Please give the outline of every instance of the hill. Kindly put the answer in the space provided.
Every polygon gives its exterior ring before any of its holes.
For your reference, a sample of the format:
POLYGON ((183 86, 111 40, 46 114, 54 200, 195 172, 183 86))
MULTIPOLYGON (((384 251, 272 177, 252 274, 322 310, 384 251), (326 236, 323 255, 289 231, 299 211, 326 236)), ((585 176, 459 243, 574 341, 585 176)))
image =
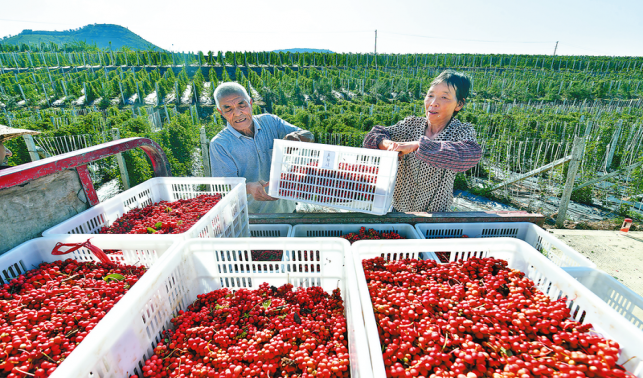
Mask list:
POLYGON ((281 52, 288 53, 286 52, 295 53, 314 53, 312 52, 319 53, 333 53, 333 51, 326 49, 321 49, 301 48, 291 48, 293 49, 288 49, 276 50, 272 51, 277 53, 281 52))
POLYGON ((89 44, 96 44, 98 48, 103 49, 110 47, 110 41, 112 50, 117 50, 124 46, 134 50, 163 50, 122 26, 110 24, 91 24, 75 30, 57 31, 44 31, 24 30, 19 34, 3 40, 0 43, 7 44, 33 44, 54 42, 60 45, 83 41, 89 44))

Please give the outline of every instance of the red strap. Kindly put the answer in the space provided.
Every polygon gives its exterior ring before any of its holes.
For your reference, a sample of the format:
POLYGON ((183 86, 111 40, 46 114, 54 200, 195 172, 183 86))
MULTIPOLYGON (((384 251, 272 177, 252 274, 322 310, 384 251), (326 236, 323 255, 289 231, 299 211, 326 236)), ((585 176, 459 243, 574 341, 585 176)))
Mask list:
POLYGON ((55 246, 52 251, 52 255, 62 255, 70 253, 75 251, 83 247, 89 249, 97 259, 104 263, 113 263, 103 251, 103 250, 95 246, 89 242, 91 238, 86 241, 82 243, 64 243, 58 242, 55 246), (72 247, 65 251, 62 251, 60 247, 72 247))

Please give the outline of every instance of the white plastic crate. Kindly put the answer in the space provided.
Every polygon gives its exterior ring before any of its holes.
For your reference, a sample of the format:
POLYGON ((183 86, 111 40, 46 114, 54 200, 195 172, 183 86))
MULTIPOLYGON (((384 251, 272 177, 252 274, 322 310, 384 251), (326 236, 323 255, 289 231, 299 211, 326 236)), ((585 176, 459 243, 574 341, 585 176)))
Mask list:
MULTIPOLYGON (((102 227, 109 226, 120 216, 135 208, 142 208, 146 206, 163 200, 171 202, 181 199, 189 199, 204 194, 221 194, 223 198, 195 224, 186 232, 179 234, 183 239, 195 237, 207 238, 212 237, 249 237, 247 202, 245 186, 245 178, 217 178, 203 177, 185 178, 161 177, 151 179, 134 187, 65 221, 43 232, 43 236, 71 234, 81 234, 86 235, 97 234, 102 227)), ((163 238, 174 239, 176 235, 136 235, 124 234, 116 237, 128 239, 134 237, 146 237, 152 240, 163 238)))
MULTIPOLYGON (((71 259, 83 262, 94 261, 99 261, 89 250, 84 247, 65 255, 51 255, 52 251, 58 242, 65 244, 74 243, 82 243, 87 240, 87 236, 77 235, 64 235, 32 239, 19 245, 0 256, 0 284, 4 284, 24 273, 37 267, 42 263, 51 263, 55 261, 71 259)), ((111 254, 107 255, 113 262, 122 264, 151 266, 174 245, 182 239, 178 238, 170 238, 151 240, 147 238, 131 238, 124 240, 112 235, 97 235, 91 237, 91 243, 104 250, 123 250, 122 255, 111 254)), ((116 316, 122 311, 126 311, 129 302, 128 298, 129 290, 99 322, 97 327, 104 321, 108 322, 112 316, 116 316)), ((83 349, 86 344, 84 339, 70 355, 70 358, 77 351, 83 349)), ((130 291, 139 285, 139 280, 130 291)))
MULTIPOLYGON (((595 268, 595 264, 545 230, 532 223, 524 222, 483 222, 479 223, 420 223, 414 226, 422 239, 436 239, 461 238, 465 235, 469 238, 485 238, 508 237, 516 238, 525 241, 537 250, 543 253, 558 266, 565 267, 581 266, 595 268)), ((437 256, 427 254, 423 258, 437 258, 437 256)))
POLYGON ((619 364, 623 364, 626 369, 638 377, 643 378, 643 332, 607 305, 601 299, 524 241, 510 238, 490 239, 426 240, 419 241, 403 240, 392 243, 385 243, 377 240, 356 242, 351 247, 355 265, 358 285, 373 368, 374 377, 386 377, 385 370, 376 322, 361 260, 385 255, 388 259, 417 258, 419 253, 427 251, 448 251, 457 259, 467 259, 471 257, 491 257, 507 260, 509 268, 520 270, 535 283, 538 289, 555 299, 566 297, 574 320, 592 324, 595 331, 618 342, 621 346, 619 364))
MULTIPOLYGON (((51 255, 52 251, 58 242, 65 244, 85 242, 89 237, 82 235, 60 235, 33 239, 23 243, 8 251, 0 256, 0 284, 8 283, 12 279, 36 267, 43 262, 50 263, 55 261, 71 259, 79 261, 99 261, 88 249, 83 247, 64 255, 51 255)), ((182 239, 178 237, 153 240, 145 238, 131 238, 126 241, 112 235, 94 235, 90 238, 92 244, 104 250, 122 250, 123 254, 108 254, 109 259, 116 263, 132 265, 141 265, 150 267, 175 243, 182 239)))
POLYGON ((351 377, 372 377, 369 353, 352 261, 349 257, 350 244, 342 239, 252 238, 234 239, 191 239, 178 244, 159 261, 130 291, 117 316, 106 318, 84 339, 82 348, 78 348, 60 365, 50 378, 124 377, 140 373, 140 365, 151 356, 162 331, 171 327, 170 319, 194 301, 198 295, 222 288, 237 289, 241 288, 256 289, 263 281, 275 286, 291 283, 296 287, 320 286, 329 293, 337 287, 341 289, 346 311, 351 377), (308 251, 312 245, 323 257, 323 263, 313 263, 300 261, 287 263, 290 267, 289 273, 283 268, 278 272, 256 273, 251 269, 240 272, 230 272, 230 262, 221 261, 226 251, 246 251, 261 248, 308 251))
POLYGON ((391 205, 398 167, 398 153, 389 151, 298 142, 279 140, 275 140, 272 157, 271 174, 268 195, 275 197, 353 211, 379 215, 386 214, 391 205))
POLYGON ((590 290, 639 329, 643 330, 643 298, 635 292, 618 281, 610 275, 602 270, 584 267, 570 267, 563 269, 574 278, 590 290))

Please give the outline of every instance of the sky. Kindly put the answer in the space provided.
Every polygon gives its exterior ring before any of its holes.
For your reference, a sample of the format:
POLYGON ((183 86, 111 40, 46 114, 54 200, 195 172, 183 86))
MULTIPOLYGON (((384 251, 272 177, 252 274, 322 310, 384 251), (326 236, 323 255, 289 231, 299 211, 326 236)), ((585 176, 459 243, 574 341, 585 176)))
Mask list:
POLYGON ((535 1, 513 0, 398 0, 394 1, 372 0, 328 0, 322 1, 266 0, 216 1, 118 0, 0 0, 0 37, 19 34, 23 29, 44 30, 60 30, 73 29, 95 23, 106 23, 124 26, 161 48, 174 51, 267 51, 292 48, 315 48, 341 52, 365 53, 375 51, 375 30, 377 30, 377 53, 469 53, 546 54, 574 55, 643 56, 643 0, 543 0, 535 1))

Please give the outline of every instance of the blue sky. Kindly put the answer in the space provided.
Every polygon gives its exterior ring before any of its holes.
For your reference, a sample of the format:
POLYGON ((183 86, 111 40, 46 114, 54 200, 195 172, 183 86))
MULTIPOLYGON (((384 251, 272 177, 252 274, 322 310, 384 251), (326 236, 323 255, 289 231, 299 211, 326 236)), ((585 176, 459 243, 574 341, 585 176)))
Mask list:
POLYGON ((261 51, 291 48, 318 48, 341 52, 372 52, 374 48, 374 31, 378 29, 377 50, 382 53, 473 53, 552 54, 558 40, 557 55, 590 55, 643 56, 643 0, 548 0, 532 1, 484 0, 365 1, 329 0, 324 1, 264 0, 223 1, 71 0, 0 0, 0 37, 17 34, 24 29, 45 30, 63 30, 93 23, 108 23, 122 25, 162 48, 178 51, 261 51))

